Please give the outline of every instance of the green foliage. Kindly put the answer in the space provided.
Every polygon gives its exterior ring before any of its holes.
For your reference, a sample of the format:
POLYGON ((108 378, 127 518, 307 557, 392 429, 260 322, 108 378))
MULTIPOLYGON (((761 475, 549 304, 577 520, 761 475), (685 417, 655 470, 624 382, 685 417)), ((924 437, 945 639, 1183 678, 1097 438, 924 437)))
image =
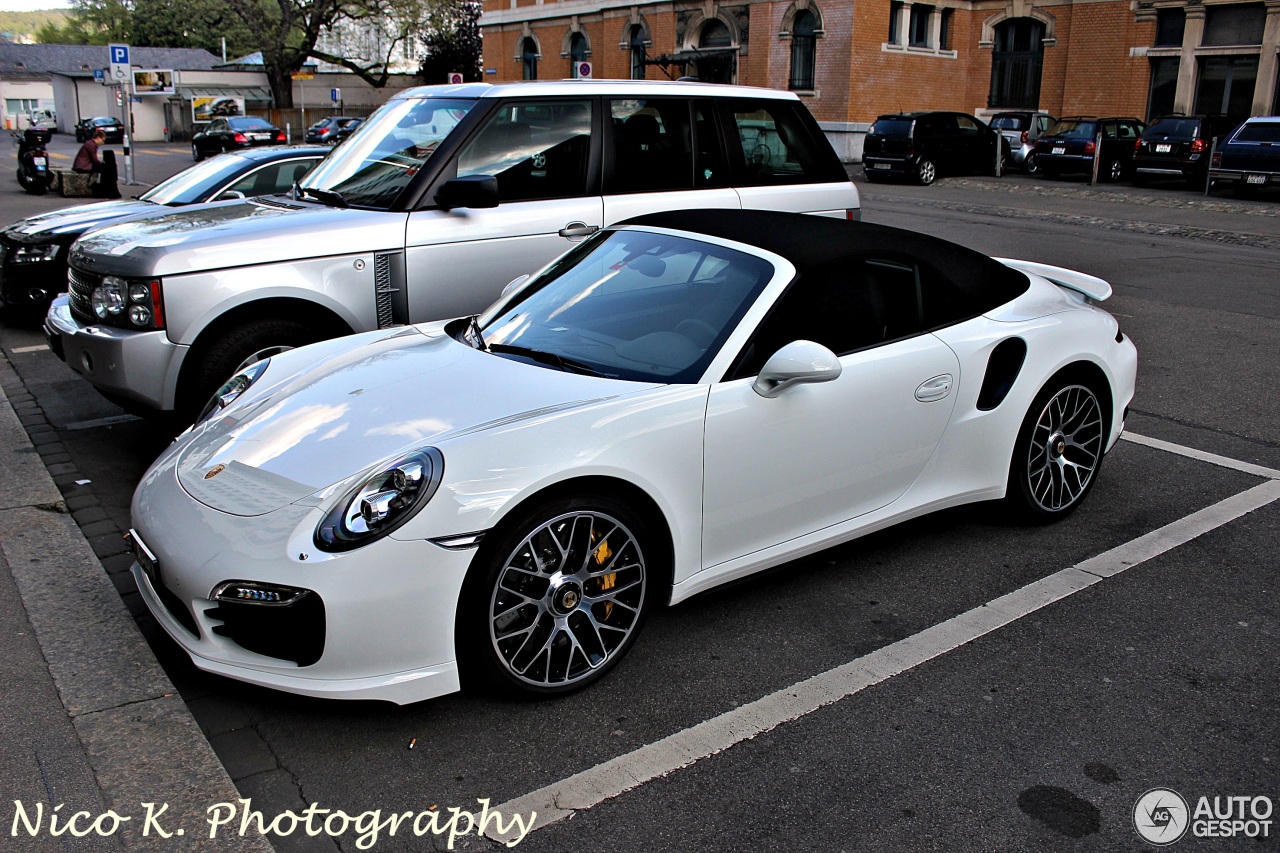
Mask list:
POLYGON ((481 57, 481 40, 478 22, 482 9, 481 3, 476 0, 437 0, 424 20, 419 38, 424 46, 425 54, 418 74, 428 84, 446 83, 449 72, 461 72, 468 83, 482 80, 481 57))
POLYGON ((0 40, 16 40, 27 37, 33 37, 44 28, 50 26, 56 29, 65 24, 69 17, 68 11, 60 9, 48 9, 35 11, 0 11, 0 40))
POLYGON ((134 44, 141 46, 202 48, 220 57, 222 48, 222 38, 226 39, 228 59, 258 50, 257 40, 241 18, 233 13, 225 0, 133 0, 132 24, 134 44))
POLYGON ((116 42, 129 43, 131 34, 131 3, 127 0, 74 0, 73 7, 64 24, 50 23, 40 28, 37 33, 37 40, 43 43, 84 44, 106 44, 116 42))

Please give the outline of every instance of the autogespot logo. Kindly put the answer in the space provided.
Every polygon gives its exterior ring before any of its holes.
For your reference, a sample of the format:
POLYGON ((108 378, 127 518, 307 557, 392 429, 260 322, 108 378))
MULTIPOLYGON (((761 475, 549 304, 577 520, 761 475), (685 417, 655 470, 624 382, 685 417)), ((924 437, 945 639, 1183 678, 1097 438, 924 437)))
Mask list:
POLYGON ((1135 805, 1133 818, 1136 831, 1146 841, 1154 845, 1163 846, 1179 841, 1188 829, 1189 815, 1187 803, 1178 793, 1169 789, 1155 788, 1142 795, 1135 805))

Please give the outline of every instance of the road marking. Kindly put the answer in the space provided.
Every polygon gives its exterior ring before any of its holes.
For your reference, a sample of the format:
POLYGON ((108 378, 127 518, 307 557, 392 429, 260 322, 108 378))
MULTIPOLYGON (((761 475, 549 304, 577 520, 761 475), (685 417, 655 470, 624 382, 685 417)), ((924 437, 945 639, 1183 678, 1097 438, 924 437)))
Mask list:
MULTIPOLYGON (((932 660, 1078 592, 1117 575, 1280 499, 1280 480, 1272 479, 1086 560, 864 656, 496 807, 504 814, 538 812, 537 830, 685 767, 774 728, 797 719, 932 660)), ((1245 463, 1162 442, 1151 446, 1242 470, 1245 463)), ((500 842, 513 842, 517 836, 488 832, 489 837, 500 842)), ((1136 435, 1135 443, 1156 442, 1136 435)))
POLYGON ((41 344, 14 348, 10 351, 15 354, 21 354, 38 352, 43 351, 49 351, 47 344, 41 344))
POLYGON ((1280 479, 1280 470, 1273 469, 1203 451, 1153 438, 1126 432, 1120 437, 1137 444, 1172 453, 1249 474, 1270 479, 1280 479))
POLYGON ((70 431, 90 429, 142 420, 136 415, 123 414, 123 415, 105 417, 96 419, 67 423, 63 429, 70 431))

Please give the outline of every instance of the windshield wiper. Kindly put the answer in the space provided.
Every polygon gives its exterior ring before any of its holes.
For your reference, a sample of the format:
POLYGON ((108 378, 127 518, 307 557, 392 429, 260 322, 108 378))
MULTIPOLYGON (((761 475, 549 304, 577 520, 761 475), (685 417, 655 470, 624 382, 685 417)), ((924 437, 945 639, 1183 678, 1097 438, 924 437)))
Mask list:
POLYGON ((554 353, 517 345, 495 343, 487 346, 488 351, 495 353, 504 353, 526 357, 536 362, 559 368, 564 371, 596 376, 606 376, 600 371, 584 363, 569 359, 554 353))
POLYGON ((478 315, 472 315, 469 319, 468 327, 463 335, 467 343, 473 346, 473 348, 485 351, 490 351, 484 340, 478 322, 478 315))
POLYGON ((300 190, 302 195, 307 196, 311 196, 326 204, 348 209, 349 205, 342 194, 336 191, 307 187, 302 187, 300 190))

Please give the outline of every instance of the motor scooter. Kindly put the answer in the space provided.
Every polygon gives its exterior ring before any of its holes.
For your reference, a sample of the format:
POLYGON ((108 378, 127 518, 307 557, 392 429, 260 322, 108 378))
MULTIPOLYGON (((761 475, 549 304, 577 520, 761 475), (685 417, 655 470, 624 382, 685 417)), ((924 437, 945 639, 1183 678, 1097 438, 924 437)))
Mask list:
POLYGON ((26 128, 19 138, 17 157, 18 157, 17 177, 20 184, 28 193, 38 195, 45 194, 52 183, 54 176, 49 166, 49 158, 45 147, 52 137, 52 131, 38 126, 26 128))

